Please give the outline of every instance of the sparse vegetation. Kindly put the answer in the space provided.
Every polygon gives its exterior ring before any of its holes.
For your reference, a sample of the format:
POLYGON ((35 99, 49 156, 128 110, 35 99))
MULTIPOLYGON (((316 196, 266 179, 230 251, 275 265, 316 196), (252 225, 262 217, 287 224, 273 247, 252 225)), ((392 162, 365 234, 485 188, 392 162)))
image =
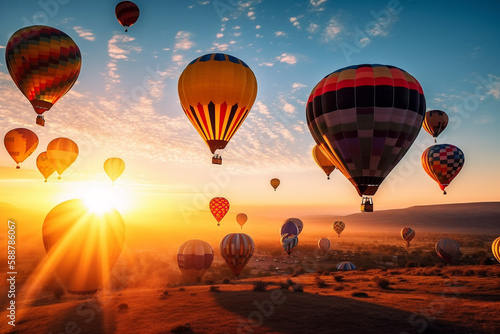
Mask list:
POLYGON ((364 292, 353 292, 352 295, 353 297, 362 298, 368 298, 368 294, 364 292))
POLYGON ((328 286, 328 285, 324 280, 319 277, 316 277, 315 279, 317 287, 320 288, 324 288, 328 286))
POLYGON ((390 289, 390 284, 391 284, 389 280, 384 278, 376 277, 373 279, 381 289, 388 290, 390 289))
POLYGON ((210 285, 209 291, 212 292, 220 292, 220 288, 221 287, 217 286, 212 285, 211 287, 210 285))
POLYGON ((257 281, 253 283, 253 291, 266 291, 268 283, 261 281, 257 281))
POLYGON ((344 280, 344 276, 342 275, 335 275, 334 278, 336 282, 343 282, 344 280))
POLYGON ((121 303, 118 305, 118 309, 121 310, 125 310, 129 308, 128 304, 126 303, 121 303))
POLYGON ((304 290, 303 286, 301 285, 303 284, 298 283, 292 286, 292 290, 295 292, 303 292, 304 290))
POLYGON ((60 300, 65 293, 63 287, 59 286, 58 286, 54 288, 53 293, 54 297, 58 300, 60 300))

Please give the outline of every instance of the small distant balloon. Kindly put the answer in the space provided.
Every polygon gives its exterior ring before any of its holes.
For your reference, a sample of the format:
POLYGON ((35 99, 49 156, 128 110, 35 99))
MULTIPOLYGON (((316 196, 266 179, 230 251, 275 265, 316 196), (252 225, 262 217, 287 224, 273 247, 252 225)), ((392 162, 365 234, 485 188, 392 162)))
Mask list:
POLYGON ((329 239, 325 238, 320 238, 318 241, 318 248, 323 252, 327 252, 331 245, 329 239))
POLYGON ((459 253, 459 246, 457 242, 451 239, 443 238, 445 239, 441 239, 436 243, 435 248, 437 255, 447 262, 447 263, 451 263, 454 257, 455 258, 459 253))
POLYGON ((408 248, 410 245, 410 241, 414 238, 415 234, 415 231, 412 229, 408 227, 401 229, 401 236, 405 243, 408 248))
POLYGON ((124 171, 125 169, 125 162, 120 158, 115 158, 117 157, 113 158, 109 158, 104 162, 104 166, 103 166, 106 173, 113 183, 124 171))
POLYGON ((315 145, 312 151, 312 154, 315 161, 320 168, 324 171, 327 176, 328 181, 330 178, 330 174, 335 170, 335 166, 326 153, 324 153, 319 145, 315 145))
POLYGON ((292 251, 292 250, 298 243, 298 239, 297 235, 295 235, 288 233, 284 233, 286 234, 281 235, 280 242, 283 248, 288 255, 290 255, 292 251))
POLYGON ((446 195, 445 189, 458 174, 461 170, 465 161, 464 153, 456 146, 448 144, 437 144, 439 145, 434 145, 426 149, 422 154, 421 161, 423 168, 428 175, 439 184, 442 191, 446 195))
POLYGON ((500 262, 500 237, 499 237, 493 241, 492 246, 492 252, 497 261, 500 262))
POLYGON ((246 222, 248 218, 246 214, 242 213, 241 213, 236 216, 237 223, 241 226, 241 229, 246 222))
POLYGON ((116 5, 115 9, 115 13, 116 17, 121 25, 125 28, 125 32, 128 32, 128 28, 134 24, 138 20, 140 13, 138 6, 134 3, 130 1, 122 1, 116 5))
POLYGON ((280 180, 276 178, 272 178, 274 179, 271 179, 270 183, 271 185, 274 189, 275 192, 277 188, 280 184, 280 180))
POLYGON ((434 137, 434 142, 437 142, 436 138, 443 132, 446 127, 448 123, 448 118, 447 114, 443 111, 439 110, 430 110, 426 112, 422 126, 423 125, 424 130, 434 137))
POLYGON ((59 175, 60 180, 62 174, 76 159, 78 157, 79 149, 76 143, 70 139, 62 137, 53 140, 48 144, 47 149, 47 156, 49 160, 59 175))
POLYGON ((45 151, 38 155, 36 162, 37 167, 41 174, 44 176, 45 182, 47 182, 47 180, 55 171, 55 169, 50 161, 47 156, 47 152, 45 151))
POLYGON ((177 263, 186 282, 200 282, 203 277, 211 265, 214 258, 214 252, 211 246, 207 242, 200 240, 193 239, 187 241, 180 246, 177 253, 177 263))
POLYGON ((338 235, 339 238, 340 236, 340 235, 343 231, 345 228, 345 223, 342 221, 335 221, 332 225, 332 227, 334 230, 338 235))
POLYGON ((255 246, 252 238, 246 234, 240 233, 233 233, 225 236, 221 241, 219 245, 221 255, 235 276, 238 276, 249 261, 253 254, 255 246))
POLYGON ((38 146, 39 140, 36 134, 32 131, 28 129, 22 128, 17 128, 7 132, 4 138, 4 144, 7 151, 12 158, 17 164, 16 169, 20 168, 19 164, 21 163, 33 153, 38 146))
POLYGON ((337 270, 342 271, 347 271, 356 270, 356 266, 353 263, 349 262, 341 262, 336 266, 337 270))
POLYGON ((218 222, 217 226, 220 226, 220 222, 228 212, 230 206, 228 200, 223 197, 216 197, 211 200, 209 204, 209 208, 212 214, 218 222))

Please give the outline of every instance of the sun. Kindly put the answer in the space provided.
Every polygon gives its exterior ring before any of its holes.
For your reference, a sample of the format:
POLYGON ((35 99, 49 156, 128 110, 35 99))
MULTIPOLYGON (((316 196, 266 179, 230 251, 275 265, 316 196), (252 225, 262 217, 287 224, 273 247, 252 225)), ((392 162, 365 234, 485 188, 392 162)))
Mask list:
POLYGON ((117 209, 120 213, 128 209, 130 204, 130 199, 127 192, 122 188, 111 184, 99 183, 93 183, 83 186, 80 190, 81 193, 79 197, 83 199, 88 210, 96 214, 103 214, 112 210, 113 209, 117 209))

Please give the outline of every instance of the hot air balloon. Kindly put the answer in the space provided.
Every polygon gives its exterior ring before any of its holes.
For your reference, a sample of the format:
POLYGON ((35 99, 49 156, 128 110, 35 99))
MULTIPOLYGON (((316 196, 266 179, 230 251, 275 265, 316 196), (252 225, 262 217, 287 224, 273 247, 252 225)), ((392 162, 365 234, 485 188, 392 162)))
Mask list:
POLYGON ((76 143, 70 139, 62 137, 53 140, 48 144, 47 149, 47 156, 49 160, 59 175, 58 179, 61 179, 62 174, 76 159, 78 155, 79 151, 78 147, 76 143))
POLYGON ((42 114, 47 111, 63 96, 69 91, 78 78, 81 65, 81 55, 78 46, 67 34, 55 28, 38 25, 23 28, 14 33, 9 40, 6 47, 6 64, 13 81, 31 103, 37 115, 36 123, 42 126, 46 123, 42 114))
POLYGON ((330 243, 329 239, 325 238, 320 238, 318 241, 318 248, 323 252, 327 252, 330 247, 330 243))
POLYGON ((445 189, 458 174, 464 165, 465 159, 463 152, 456 146, 448 144, 437 144, 439 145, 434 145, 426 149, 423 153, 421 159, 422 165, 426 173, 439 184, 440 187, 444 194, 446 194, 445 189))
POLYGON ((38 145, 39 140, 36 134, 32 131, 28 129, 22 128, 18 128, 8 131, 4 138, 4 144, 6 149, 9 154, 17 164, 16 169, 20 169, 19 164, 23 162, 27 158, 34 152, 38 145))
POLYGON ((47 214, 42 227, 43 242, 48 256, 49 266, 53 268, 69 292, 75 294, 92 294, 104 286, 110 277, 110 272, 118 258, 124 243, 125 235, 125 224, 118 210, 112 209, 102 214, 95 214, 88 211, 83 200, 79 199, 73 199, 61 203, 56 206, 47 214))
POLYGON ((54 174, 55 170, 50 161, 47 156, 47 152, 43 152, 38 155, 36 162, 37 168, 44 177, 46 183, 48 178, 53 172, 54 174))
POLYGON ((210 267, 214 258, 214 252, 211 246, 205 241, 192 239, 187 241, 181 245, 177 253, 177 262, 185 281, 190 282, 200 282, 206 272, 210 267))
POLYGON ((221 241, 219 246, 221 255, 224 259, 231 270, 235 276, 239 275, 252 256, 254 251, 255 246, 253 241, 251 237, 245 234, 241 233, 233 233, 225 236, 221 241))
POLYGON ((434 142, 436 142, 436 139, 439 135, 446 127, 448 123, 448 118, 447 114, 443 111, 439 110, 430 110, 426 112, 425 117, 423 122, 423 126, 424 130, 428 132, 432 136, 434 137, 434 142))
POLYGON ((404 240, 407 247, 411 246, 410 245, 410 241, 414 238, 415 234, 415 231, 412 229, 408 227, 401 229, 401 236, 403 240, 404 240))
MULTIPOLYGON (((184 70, 179 79, 178 86, 178 91, 181 105, 186 115, 210 149, 213 154, 218 150, 224 149, 247 116, 254 102, 257 92, 257 82, 253 72, 244 62, 237 58, 226 54, 218 53, 213 53, 201 56, 192 61, 184 70)), ((213 159, 213 163, 222 164, 222 158, 216 154, 213 159)))
POLYGON ((302 223, 299 219, 295 218, 292 218, 285 220, 280 229, 280 235, 286 234, 287 233, 293 235, 299 235, 300 233, 299 227, 297 226, 296 222, 299 221, 302 223))
POLYGON ((312 151, 312 154, 315 161, 320 168, 324 171, 327 176, 328 181, 329 181, 331 172, 333 172, 335 168, 335 166, 331 160, 328 157, 321 149, 320 145, 315 145, 312 151))
POLYGON ((228 200, 222 197, 215 197, 210 201, 209 206, 210 210, 212 214, 218 222, 217 226, 220 226, 220 222, 229 210, 229 204, 228 200))
POLYGON ((122 1, 116 5, 115 9, 115 13, 116 17, 121 25, 125 28, 125 32, 128 32, 128 28, 136 22, 139 17, 140 13, 138 6, 134 3, 130 1, 122 1))
POLYGON ((492 252, 497 261, 500 262, 500 237, 499 237, 493 241, 492 246, 492 252))
POLYGON ((270 183, 271 185, 274 189, 275 192, 277 188, 280 184, 280 180, 276 178, 272 178, 274 179, 271 179, 270 183))
POLYGON ((353 263, 349 262, 341 262, 336 266, 337 270, 342 271, 347 271, 356 270, 356 266, 353 263))
POLYGON ((334 230, 338 235, 339 238, 340 236, 340 235, 343 231, 345 228, 345 223, 342 221, 335 221, 332 225, 332 226, 334 230))
POLYGON ((286 234, 281 235, 280 242, 283 248, 289 256, 291 254, 292 250, 298 243, 298 236, 293 234, 288 233, 284 233, 286 234))
POLYGON ((121 174, 122 174, 125 169, 125 165, 124 161, 120 158, 108 158, 104 163, 104 169, 106 173, 113 183, 121 174))
POLYGON ((445 239, 441 239, 436 243, 435 248, 437 255, 447 262, 447 263, 451 263, 451 262, 455 256, 456 257, 459 253, 459 246, 457 242, 453 240, 444 238, 445 239))
POLYGON ((241 213, 236 216, 237 223, 241 226, 241 229, 246 222, 248 218, 246 214, 242 213, 241 213))
POLYGON ((324 77, 313 89, 307 102, 306 117, 310 131, 315 141, 340 171, 354 186, 360 196, 373 196, 382 182, 403 157, 417 136, 422 126, 425 110, 425 99, 422 88, 416 79, 402 69, 391 66, 376 64, 372 65, 364 64, 342 68, 324 77))

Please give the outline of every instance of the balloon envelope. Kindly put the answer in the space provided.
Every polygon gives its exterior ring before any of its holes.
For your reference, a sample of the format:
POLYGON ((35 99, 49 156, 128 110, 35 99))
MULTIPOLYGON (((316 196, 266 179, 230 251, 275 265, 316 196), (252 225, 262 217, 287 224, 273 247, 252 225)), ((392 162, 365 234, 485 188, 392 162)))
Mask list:
POLYGON ((321 251, 325 252, 329 249, 331 244, 330 243, 329 239, 325 238, 320 238, 318 241, 318 247, 321 251))
POLYGON ((273 180, 272 178, 270 182, 271 186, 274 188, 275 192, 277 188, 280 184, 280 180, 276 178, 273 178, 273 180))
POLYGON ((75 161, 78 156, 79 151, 78 147, 76 143, 70 139, 62 137, 53 140, 48 144, 47 149, 47 156, 49 160, 59 175, 59 178, 66 169, 75 161))
POLYGON ((447 114, 443 111, 439 110, 430 110, 426 112, 425 117, 423 123, 423 129, 436 139, 439 135, 446 127, 448 123, 448 118, 447 114))
POLYGON ((38 155, 36 162, 37 168, 44 177, 46 183, 49 176, 53 174, 55 170, 47 156, 47 152, 43 152, 38 155))
POLYGON ((344 271, 356 270, 356 266, 353 263, 349 262, 341 262, 336 266, 337 270, 344 271))
POLYGON ((295 218, 291 218, 284 221, 280 229, 280 235, 288 234, 293 235, 299 235, 300 231, 298 225, 297 227, 296 221, 299 220, 295 218))
POLYGON ((216 197, 211 200, 209 204, 209 208, 212 214, 218 222, 218 226, 220 225, 219 223, 223 218, 225 216, 229 209, 229 204, 228 200, 223 197, 216 197))
POLYGON ((324 171, 327 176, 328 179, 330 179, 329 175, 334 171, 335 167, 335 166, 326 153, 324 153, 319 145, 315 145, 312 151, 312 154, 315 161, 320 168, 324 171))
POLYGON ((178 85, 178 91, 181 105, 187 117, 214 154, 217 149, 224 149, 247 116, 255 100, 257 91, 257 82, 254 74, 247 64, 235 57, 220 53, 210 53, 197 58, 187 65, 179 78, 178 85))
POLYGON ((113 182, 122 174, 125 169, 125 165, 124 161, 120 158, 108 158, 104 163, 103 167, 105 171, 108 176, 113 182))
POLYGON ((206 272, 210 267, 214 258, 214 252, 211 246, 207 242, 200 240, 193 239, 187 241, 180 246, 177 253, 177 262, 184 279, 189 282, 200 282, 206 272))
POLYGON ((225 236, 221 241, 219 245, 221 255, 224 259, 231 270, 235 276, 238 276, 246 265, 252 256, 254 251, 255 246, 252 238, 246 234, 240 233, 233 233, 225 236))
POLYGON ((115 13, 116 17, 121 25, 125 28, 125 32, 127 32, 129 27, 135 23, 139 17, 140 13, 138 6, 134 3, 130 1, 122 1, 116 5, 115 9, 115 13))
POLYGON ((458 174, 464 165, 465 159, 463 152, 456 146, 448 144, 441 144, 437 145, 434 145, 426 149, 422 154, 421 161, 423 167, 425 171, 431 178, 437 182, 441 189, 446 194, 445 189, 458 174))
POLYGON ((40 25, 36 25, 23 28, 14 33, 9 40, 6 47, 6 64, 13 81, 30 102, 38 115, 37 124, 44 126, 43 113, 48 110, 63 96, 68 92, 77 80, 81 66, 81 53, 75 42, 66 33, 54 28, 40 25))
POLYGON ((22 162, 27 158, 33 153, 38 146, 39 140, 36 134, 32 131, 28 129, 22 128, 18 128, 8 131, 4 138, 4 144, 7 151, 12 158, 17 164, 16 168, 20 168, 18 164, 22 162))
POLYGON ((447 263, 451 263, 451 262, 459 253, 459 246, 457 242, 451 239, 443 238, 445 239, 441 239, 436 243, 435 248, 437 255, 447 262, 447 263))
POLYGON ((376 64, 371 65, 363 64, 340 69, 324 77, 313 89, 307 102, 306 113, 307 122, 313 138, 334 164, 355 187, 360 196, 370 196, 375 194, 379 186, 406 153, 420 131, 425 111, 425 99, 422 88, 416 79, 403 70, 392 66, 376 64))
POLYGON ((492 244, 492 252, 497 261, 500 262, 500 237, 496 238, 492 244))
POLYGON ((339 238, 340 236, 340 235, 343 231, 345 228, 345 223, 342 221, 335 221, 332 225, 332 227, 334 230, 338 235, 339 238))
POLYGON ((246 214, 242 213, 241 213, 236 216, 237 223, 241 226, 241 229, 246 222, 248 218, 246 214))
POLYGON ((298 243, 298 236, 292 234, 286 233, 282 235, 280 239, 280 242, 283 248, 287 253, 289 255, 291 254, 292 250, 298 243))
POLYGON ((412 229, 408 227, 401 229, 401 236, 402 238, 405 242, 408 248, 410 245, 410 241, 414 238, 415 234, 415 231, 412 229))
POLYGON ((43 242, 49 259, 49 264, 55 271, 69 292, 76 294, 88 294, 95 293, 98 289, 103 287, 110 278, 110 272, 118 258, 124 243, 125 235, 125 225, 118 210, 112 209, 102 214, 95 214, 88 211, 83 200, 73 199, 61 203, 56 206, 47 214, 42 227, 43 242))

